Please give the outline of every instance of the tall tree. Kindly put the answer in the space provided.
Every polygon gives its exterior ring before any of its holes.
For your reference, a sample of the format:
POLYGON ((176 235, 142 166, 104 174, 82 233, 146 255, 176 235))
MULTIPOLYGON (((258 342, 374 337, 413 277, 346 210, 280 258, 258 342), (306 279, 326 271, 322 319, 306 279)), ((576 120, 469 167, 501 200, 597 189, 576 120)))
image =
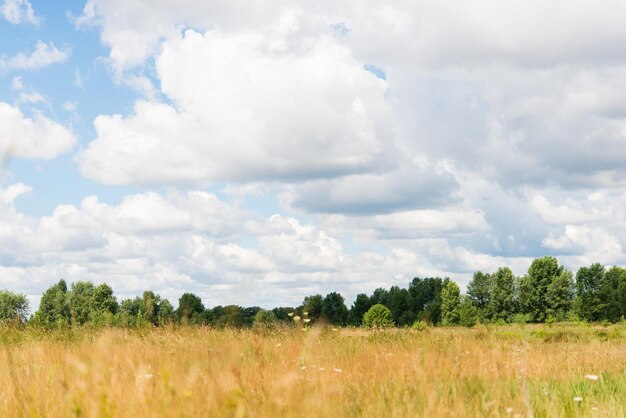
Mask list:
POLYGON ((460 290, 457 284, 451 280, 447 280, 441 292, 441 321, 443 325, 458 325, 460 322, 460 307, 461 301, 460 294, 460 290))
POLYGON ((119 306, 116 298, 113 293, 113 290, 108 284, 104 283, 96 287, 93 292, 92 301, 92 311, 99 313, 107 313, 114 314, 118 312, 119 306))
POLYGON ((580 318, 589 321, 598 321, 602 319, 603 309, 603 302, 601 298, 600 291, 601 285, 604 280, 605 273, 604 266, 598 263, 594 263, 589 267, 581 267, 578 271, 576 275, 577 310, 580 318))
POLYGON ((568 315, 572 308, 575 291, 575 286, 572 272, 568 270, 564 270, 560 275, 553 280, 548 287, 547 292, 547 316, 550 316, 559 321, 567 319, 568 315))
POLYGON ((357 295, 355 300, 352 305, 349 312, 349 323, 353 325, 361 325, 363 316, 364 313, 368 311, 371 306, 373 305, 369 297, 365 294, 362 293, 357 295))
POLYGON ((347 321, 348 311, 345 305, 344 298, 338 292, 332 292, 327 294, 322 303, 322 314, 328 321, 334 325, 345 325, 347 321))
POLYGON ((547 294, 550 283, 562 273, 563 267, 558 265, 556 258, 550 256, 534 259, 529 268, 527 276, 528 283, 526 283, 525 289, 529 294, 519 295, 526 299, 522 305, 526 308, 528 314, 533 322, 542 322, 546 320, 548 305, 547 294))
POLYGON ((47 327, 63 327, 71 324, 71 318, 69 305, 67 295, 67 284, 62 278, 58 283, 53 285, 44 292, 41 299, 39 308, 35 315, 34 322, 47 327))
POLYGON ((412 324, 415 320, 415 315, 410 311, 409 306, 410 299, 408 291, 397 286, 392 286, 388 292, 386 300, 386 305, 390 310, 396 325, 401 326, 412 324))
POLYGON ((491 320, 500 320, 509 321, 511 317, 515 312, 515 278, 509 267, 500 267, 492 277, 492 288, 489 303, 487 309, 491 320))
POLYGON ((445 281, 440 278, 425 278, 423 279, 415 277, 411 282, 408 289, 409 295, 409 308, 415 317, 435 324, 440 321, 441 313, 441 292, 445 281))
POLYGON ((93 283, 85 281, 80 281, 71 284, 70 290, 68 297, 71 319, 73 325, 84 325, 89 321, 91 317, 94 288, 93 283))
POLYGON ((604 278, 600 284, 599 295, 602 302, 602 318, 615 322, 619 321, 624 313, 622 309, 623 304, 620 295, 621 295, 620 284, 626 281, 626 270, 620 267, 614 266, 605 272, 604 278))
POLYGON ((26 321, 29 309, 29 302, 25 295, 15 293, 5 290, 0 290, 0 321, 5 322, 15 322, 22 323, 26 321))
POLYGON ((472 303, 481 311, 485 311, 490 302, 493 279, 492 280, 492 275, 477 271, 473 275, 472 279, 469 283, 467 289, 467 295, 472 303))
POLYGON ((201 317, 205 310, 205 308, 199 296, 192 293, 184 293, 179 299, 179 306, 176 312, 178 317, 183 324, 194 323, 193 318, 197 319, 201 317))
POLYGON ((307 312, 309 318, 314 319, 318 318, 322 312, 322 307, 323 297, 318 294, 305 297, 303 301, 303 309, 302 307, 303 312, 307 312))

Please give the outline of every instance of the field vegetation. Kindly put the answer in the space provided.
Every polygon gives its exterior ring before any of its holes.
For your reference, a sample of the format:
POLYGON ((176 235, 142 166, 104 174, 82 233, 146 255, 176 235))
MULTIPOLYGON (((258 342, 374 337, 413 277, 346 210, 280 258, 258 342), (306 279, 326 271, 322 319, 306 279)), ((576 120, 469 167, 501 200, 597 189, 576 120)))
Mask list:
POLYGON ((48 331, 35 328, 0 330, 0 417, 333 417, 531 417, 626 416, 626 325, 595 326, 556 324, 461 327, 427 327, 420 331, 411 328, 376 330, 324 326, 238 329, 203 327, 82 328, 48 331))

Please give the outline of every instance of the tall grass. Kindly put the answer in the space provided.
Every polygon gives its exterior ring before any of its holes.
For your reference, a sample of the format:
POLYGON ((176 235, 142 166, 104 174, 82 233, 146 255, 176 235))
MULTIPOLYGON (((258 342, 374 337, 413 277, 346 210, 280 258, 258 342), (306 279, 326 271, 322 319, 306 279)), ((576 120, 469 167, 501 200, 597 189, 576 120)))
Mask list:
POLYGON ((245 417, 413 417, 417 416, 444 417, 523 417, 626 416, 626 328, 618 325, 610 327, 542 326, 478 327, 474 329, 446 328, 428 328, 424 331, 398 330, 371 332, 355 329, 284 329, 267 332, 248 330, 197 328, 134 330, 115 329, 42 332, 35 330, 0 329, 0 416, 5 417, 245 417))

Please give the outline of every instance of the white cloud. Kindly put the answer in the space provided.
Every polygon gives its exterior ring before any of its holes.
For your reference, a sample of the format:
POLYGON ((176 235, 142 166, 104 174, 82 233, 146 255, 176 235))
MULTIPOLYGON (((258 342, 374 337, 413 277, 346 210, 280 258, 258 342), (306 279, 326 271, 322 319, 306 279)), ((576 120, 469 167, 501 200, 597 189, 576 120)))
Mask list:
POLYGON ((53 64, 65 62, 71 54, 69 48, 58 49, 54 44, 38 41, 33 51, 27 52, 21 52, 9 58, 0 56, 0 70, 37 70, 53 64))
POLYGON ((27 23, 34 24, 39 24, 39 19, 35 14, 31 4, 28 0, 3 0, 0 4, 0 15, 4 17, 8 21, 13 24, 27 23))
POLYGON ((202 34, 191 30, 165 43, 156 63, 162 90, 176 105, 143 101, 137 102, 132 116, 99 116, 94 123, 98 136, 78 157, 82 174, 107 184, 204 183, 219 180, 288 179, 329 177, 370 169, 393 150, 389 147, 393 135, 389 128, 389 105, 385 98, 386 83, 363 69, 361 64, 353 59, 346 48, 327 36, 312 38, 304 49, 272 51, 268 35, 249 33, 232 36, 213 31, 202 34))
POLYGON ((19 109, 8 104, 0 102, 0 151, 4 158, 14 156, 19 158, 34 159, 52 159, 72 149, 76 141, 72 132, 56 122, 38 114, 32 118, 25 117, 19 109))
POLYGON ((566 225, 563 234, 559 236, 551 234, 543 240, 544 246, 558 250, 573 251, 573 254, 579 255, 578 259, 586 261, 578 264, 580 265, 596 262, 611 264, 623 263, 625 259, 622 247, 617 237, 607 231, 603 228, 597 228, 585 226, 566 225))

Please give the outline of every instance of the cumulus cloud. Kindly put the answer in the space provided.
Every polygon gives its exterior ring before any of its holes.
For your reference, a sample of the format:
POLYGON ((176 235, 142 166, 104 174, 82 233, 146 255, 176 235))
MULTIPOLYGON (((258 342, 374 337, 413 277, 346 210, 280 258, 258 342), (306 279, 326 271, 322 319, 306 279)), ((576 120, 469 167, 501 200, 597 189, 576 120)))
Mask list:
POLYGON ((41 115, 37 115, 31 118, 24 116, 20 109, 0 101, 0 151, 5 159, 12 156, 28 159, 52 159, 72 149, 76 141, 72 132, 65 127, 54 121, 41 115))
POLYGON ((70 55, 70 50, 67 48, 59 49, 54 44, 38 41, 33 51, 25 52, 21 52, 11 57, 0 56, 0 70, 36 70, 58 63, 62 63, 66 61, 70 55))
MULTIPOLYGON (((89 0, 75 23, 99 29, 114 77, 141 95, 127 114, 102 114, 94 119, 95 137, 75 156, 82 175, 104 184, 198 187, 218 183, 239 202, 254 194, 280 194, 279 215, 261 216, 205 192, 139 193, 112 205, 89 196, 79 206, 59 205, 51 215, 34 219, 7 208, 0 237, 24 236, 16 246, 5 244, 4 261, 25 266, 11 277, 64 275, 68 278, 100 277, 128 294, 150 286, 170 297, 190 289, 204 296, 207 302, 296 303, 307 293, 340 290, 347 296, 392 284, 405 285, 412 275, 447 275, 465 284, 475 269, 491 271, 505 264, 521 275, 533 258, 550 253, 574 268, 593 261, 624 263, 626 188, 626 112, 620 92, 626 87, 626 5, 613 0, 599 8, 595 2, 479 1, 320 2, 274 0, 257 4, 237 0, 226 2, 89 0)), ((15 68, 36 69, 48 61, 28 53, 3 59, 15 68)), ((22 185, 1 192, 0 201, 8 205, 28 188, 22 185)), ((5 116, 37 126, 38 118, 27 119, 13 107, 4 105, 5 116)), ((36 51, 61 59, 63 50, 41 42, 36 51)))
POLYGON ((36 16, 32 6, 28 0, 3 0, 0 4, 0 15, 4 17, 9 22, 13 24, 27 23, 34 24, 38 24, 40 19, 36 16))
POLYGON ((137 102, 132 116, 100 116, 94 121, 98 137, 78 156, 82 174, 107 184, 204 183, 219 180, 304 179, 330 177, 367 170, 394 152, 390 145, 389 104, 385 98, 386 83, 362 68, 345 47, 328 36, 316 37, 299 50, 273 45, 267 35, 252 33, 225 35, 216 30, 203 33, 190 30, 164 44, 156 63, 162 90, 176 105, 144 101, 137 102))

